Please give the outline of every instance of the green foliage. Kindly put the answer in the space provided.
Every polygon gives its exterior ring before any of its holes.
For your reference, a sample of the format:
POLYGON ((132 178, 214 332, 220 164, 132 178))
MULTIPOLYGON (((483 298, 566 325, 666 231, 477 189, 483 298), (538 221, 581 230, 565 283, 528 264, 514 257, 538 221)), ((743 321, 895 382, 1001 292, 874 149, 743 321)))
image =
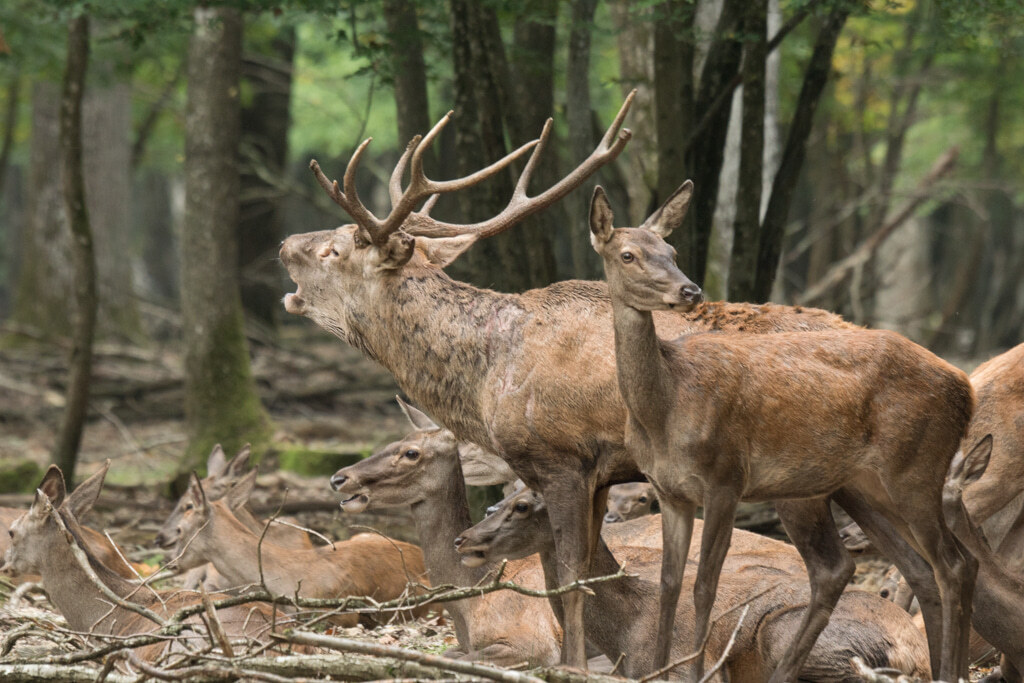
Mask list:
POLYGON ((369 449, 357 453, 316 450, 299 446, 292 446, 278 453, 277 459, 280 469, 291 471, 304 476, 328 476, 332 475, 341 468, 354 464, 370 454, 369 449))
POLYGON ((35 462, 28 459, 5 458, 0 460, 0 493, 31 493, 43 476, 43 469, 35 462))

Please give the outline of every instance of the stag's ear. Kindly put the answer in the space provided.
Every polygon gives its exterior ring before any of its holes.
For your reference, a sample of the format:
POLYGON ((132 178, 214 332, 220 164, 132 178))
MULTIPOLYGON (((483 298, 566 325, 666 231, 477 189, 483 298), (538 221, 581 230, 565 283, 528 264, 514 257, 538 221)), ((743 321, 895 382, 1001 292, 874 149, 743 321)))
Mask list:
POLYGON ((227 468, 227 461, 225 453, 220 443, 218 443, 213 448, 208 458, 207 467, 207 475, 212 478, 220 476, 224 474, 227 468))
POLYGON ((242 448, 227 464, 225 471, 225 475, 232 480, 243 476, 246 472, 251 454, 251 444, 245 444, 242 448))
POLYGON ((378 255, 375 265, 378 270, 393 270, 403 267, 409 260, 413 254, 415 247, 415 238, 400 230, 391 234, 384 245, 377 247, 378 255))
POLYGON ((416 245, 424 254, 428 261, 432 264, 442 268, 450 264, 473 245, 477 239, 477 234, 469 233, 453 237, 439 238, 429 238, 421 237, 417 238, 416 245))
POLYGON ((611 239, 613 229, 613 214, 610 204, 602 187, 598 185, 594 190, 590 211, 591 242, 595 250, 600 254, 605 244, 611 239))
POLYGON ((435 430, 440 428, 431 418, 421 411, 413 406, 407 403, 400 397, 396 395, 396 400, 404 413, 414 428, 420 430, 435 430))
POLYGON ((970 484, 980 479, 988 466, 993 446, 993 438, 991 434, 987 434, 966 454, 964 467, 965 471, 963 478, 964 485, 970 484))
POLYGON ((50 465, 45 474, 37 490, 42 492, 47 498, 52 507, 59 508, 65 499, 66 489, 64 478, 62 472, 58 466, 54 465, 50 465))
POLYGON ((246 505, 254 489, 257 474, 257 470, 253 469, 247 473, 231 486, 225 496, 228 507, 232 510, 236 510, 246 505))
POLYGON ((664 238, 680 225, 685 217, 693 192, 693 184, 691 180, 686 180, 668 199, 664 204, 648 217, 641 227, 647 229, 664 238))
POLYGON ((67 497, 66 503, 67 507, 76 519, 81 520, 93 507, 102 489, 105 477, 111 463, 108 458, 100 469, 76 487, 67 497))

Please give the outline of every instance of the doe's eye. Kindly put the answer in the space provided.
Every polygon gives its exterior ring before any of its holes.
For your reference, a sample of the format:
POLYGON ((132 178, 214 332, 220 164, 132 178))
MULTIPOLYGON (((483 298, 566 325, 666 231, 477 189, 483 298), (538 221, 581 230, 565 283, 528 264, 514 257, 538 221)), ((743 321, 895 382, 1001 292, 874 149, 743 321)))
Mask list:
POLYGON ((194 505, 192 503, 188 503, 184 505, 183 510, 186 512, 190 511, 194 509, 194 505))
POLYGON ((529 507, 525 502, 517 502, 514 507, 514 510, 519 513, 524 513, 528 511, 529 507))
POLYGON ((414 460, 418 458, 420 454, 418 450, 412 449, 408 449, 410 450, 405 451, 403 455, 406 458, 410 460, 414 460))
POLYGON ((635 256, 631 252, 627 251, 621 254, 621 258, 623 262, 627 263, 631 263, 635 260, 635 256))
POLYGON ((332 247, 330 253, 331 255, 336 257, 339 256, 339 253, 336 248, 332 247))
POLYGON ((641 504, 647 502, 647 498, 646 496, 642 496, 638 499, 641 504))

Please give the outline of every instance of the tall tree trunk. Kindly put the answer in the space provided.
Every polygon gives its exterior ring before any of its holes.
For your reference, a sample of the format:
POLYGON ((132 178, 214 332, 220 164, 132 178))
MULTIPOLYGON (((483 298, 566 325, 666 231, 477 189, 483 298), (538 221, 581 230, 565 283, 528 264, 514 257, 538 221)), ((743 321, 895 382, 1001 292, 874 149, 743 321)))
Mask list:
POLYGON ((68 32, 67 55, 60 113, 60 155, 63 178, 63 197, 65 209, 70 222, 74 284, 73 333, 65 407, 51 460, 61 467, 67 480, 73 482, 82 431, 87 412, 92 363, 92 347, 97 313, 96 268, 86 197, 82 157, 82 101, 89 55, 89 19, 83 15, 71 20, 68 32))
POLYGON ((815 110, 830 76, 833 52, 840 33, 850 12, 850 7, 844 3, 832 9, 819 31, 813 51, 804 75, 804 79, 788 134, 779 169, 774 182, 766 211, 762 221, 754 295, 754 301, 763 302, 770 297, 781 254, 783 233, 793 195, 805 157, 807 140, 812 130, 815 110))
MULTIPOLYGON (((573 0, 567 71, 567 121, 569 132, 570 159, 583 159, 589 154, 595 144, 591 116, 590 78, 591 30, 598 0, 573 0)), ((589 240, 589 232, 580 227, 587 225, 587 206, 584 202, 588 202, 597 181, 592 179, 581 185, 576 197, 570 197, 569 225, 572 256, 573 276, 582 279, 592 279, 600 274, 600 264, 589 240)))
POLYGON ((738 181, 735 200, 736 210, 728 282, 728 298, 732 301, 749 301, 753 296, 756 271, 760 220, 764 137, 767 0, 748 0, 743 21, 743 33, 746 39, 743 59, 742 122, 738 181))
MULTIPOLYGON (((426 69, 423 48, 423 42, 416 12, 416 6, 413 0, 385 0, 384 9, 389 41, 391 45, 392 72, 394 81, 394 96, 396 105, 399 144, 402 148, 417 134, 423 135, 431 128, 426 69)), ((429 149, 423 161, 428 172, 436 168, 433 164, 433 149, 429 149)))
POLYGON ((182 308, 184 328, 185 362, 186 423, 190 442, 181 470, 201 467, 213 444, 220 441, 230 453, 246 442, 261 443, 269 437, 269 422, 259 403, 251 373, 239 291, 235 234, 239 207, 239 174, 237 157, 240 137, 239 93, 242 27, 238 11, 222 8, 198 8, 194 10, 195 26, 188 53, 188 93, 186 115, 186 216, 182 238, 182 308))
MULTIPOLYGON (((692 36, 695 11, 693 7, 678 0, 669 0, 657 6, 654 33, 654 50, 653 63, 655 122, 657 145, 657 189, 653 204, 661 204, 687 177, 685 154, 686 140, 692 126, 695 90, 693 65, 695 50, 692 36)), ((676 246, 689 250, 688 240, 676 237, 676 246)))
POLYGON ((271 329, 276 329, 280 310, 280 270, 275 259, 283 233, 279 211, 282 196, 265 178, 268 174, 274 177, 285 176, 289 124, 293 58, 295 50, 295 29, 284 27, 270 42, 265 54, 243 62, 243 77, 252 90, 252 99, 242 110, 242 148, 245 161, 241 178, 241 202, 238 226, 238 256, 242 305, 248 317, 271 329))

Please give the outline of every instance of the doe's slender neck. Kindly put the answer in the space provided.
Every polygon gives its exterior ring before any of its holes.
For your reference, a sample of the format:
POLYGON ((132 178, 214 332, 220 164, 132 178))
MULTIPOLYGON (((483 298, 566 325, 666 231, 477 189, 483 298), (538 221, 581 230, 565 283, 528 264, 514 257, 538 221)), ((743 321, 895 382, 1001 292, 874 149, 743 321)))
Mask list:
POLYGON ((667 387, 667 370, 661 349, 661 343, 657 337, 652 312, 636 309, 624 303, 617 297, 613 296, 612 303, 617 376, 620 389, 630 415, 650 430, 663 427, 669 395, 667 387))

